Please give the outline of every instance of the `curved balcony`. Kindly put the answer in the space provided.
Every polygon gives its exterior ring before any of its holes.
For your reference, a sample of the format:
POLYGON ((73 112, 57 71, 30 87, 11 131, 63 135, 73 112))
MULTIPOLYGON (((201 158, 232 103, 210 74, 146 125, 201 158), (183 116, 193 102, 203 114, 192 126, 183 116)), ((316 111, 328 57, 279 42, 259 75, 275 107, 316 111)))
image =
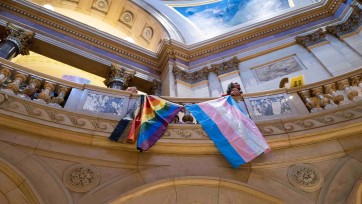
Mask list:
MULTIPOLYGON (((124 116, 137 99, 139 95, 124 91, 98 87, 86 84, 82 85, 54 78, 28 69, 4 60, 0 59, 2 87, 0 91, 0 106, 3 116, 1 120, 3 125, 28 131, 34 130, 21 123, 25 120, 41 130, 48 130, 53 127, 55 131, 39 131, 39 134, 96 146, 136 151, 134 145, 114 143, 107 139, 120 119, 124 116), (16 119, 10 123, 11 118, 16 119)), ((361 104, 361 93, 362 81, 360 81, 362 70, 357 70, 329 79, 297 88, 287 89, 280 89, 264 92, 245 94, 241 97, 233 97, 256 124, 272 148, 285 148, 338 138, 359 133, 362 113, 361 104)), ((154 152, 171 153, 214 154, 218 152, 204 131, 194 118, 186 111, 182 111, 177 115, 178 120, 170 125, 160 141, 150 151, 154 152), (198 148, 188 148, 196 145, 198 148)), ((182 98, 162 97, 167 100, 181 104, 196 103, 210 99, 208 98, 182 98)))
MULTIPOLYGON (((0 58, 0 140, 0 164, 7 179, 3 186, 19 186, 15 189, 18 194, 3 193, 11 200, 22 198, 24 202, 39 203, 102 203, 111 201, 115 203, 133 202, 141 203, 149 199, 151 203, 157 200, 178 199, 186 201, 189 196, 193 199, 211 202, 209 196, 221 203, 227 203, 227 199, 244 199, 247 195, 250 202, 265 203, 327 203, 342 201, 358 202, 361 183, 359 179, 362 172, 360 166, 362 122, 361 81, 361 69, 322 81, 297 88, 245 94, 241 97, 234 98, 256 124, 271 147, 273 152, 261 156, 235 170, 230 167, 195 119, 186 111, 179 112, 178 120, 169 125, 162 138, 150 150, 143 153, 137 153, 135 145, 109 141, 108 137, 118 122, 137 99, 139 95, 129 92, 72 83, 36 72, 0 58), (270 103, 269 110, 258 106, 264 101, 270 103), (77 176, 88 175, 90 182, 77 176), (344 190, 339 189, 343 182, 344 190), (23 184, 15 184, 21 180, 23 184), (308 177, 301 177, 301 173, 308 177), (79 182, 86 182, 80 186, 79 182)), ((202 102, 211 98, 181 98, 163 97, 167 100, 183 104, 202 102)))

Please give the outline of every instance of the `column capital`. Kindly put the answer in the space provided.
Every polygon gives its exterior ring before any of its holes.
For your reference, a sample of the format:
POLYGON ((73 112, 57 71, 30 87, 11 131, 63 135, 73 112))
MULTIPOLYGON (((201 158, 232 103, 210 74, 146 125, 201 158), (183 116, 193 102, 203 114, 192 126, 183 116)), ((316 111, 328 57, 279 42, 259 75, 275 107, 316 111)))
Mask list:
POLYGON ((135 71, 129 70, 127 70, 119 65, 114 63, 112 63, 110 69, 110 70, 106 79, 104 82, 107 87, 111 88, 115 88, 119 86, 122 90, 128 87, 130 81, 133 77, 135 75, 135 71))
POLYGON ((19 49, 19 53, 23 55, 29 55, 29 53, 31 42, 34 36, 35 36, 35 32, 28 30, 25 29, 21 27, 8 22, 6 28, 8 36, 4 39, 11 41, 17 45, 19 49))
POLYGON ((206 67, 205 67, 200 70, 190 73, 187 72, 179 68, 178 68, 176 64, 173 65, 173 70, 172 70, 175 77, 175 78, 188 83, 191 84, 195 84, 202 81, 207 80, 209 69, 206 67))
POLYGON ((162 91, 161 90, 162 83, 155 79, 152 81, 152 86, 150 90, 150 92, 153 96, 154 95, 160 96, 162 91))
POLYGON ((325 37, 325 34, 321 28, 314 32, 305 36, 296 36, 295 38, 297 43, 308 49, 309 47, 314 46, 320 43, 327 42, 328 42, 325 37))
POLYGON ((338 38, 340 38, 344 36, 352 33, 358 30, 362 23, 362 11, 358 6, 354 5, 352 6, 353 10, 351 14, 348 19, 344 22, 336 25, 326 27, 326 33, 336 36, 338 38))
POLYGON ((220 75, 237 70, 238 70, 238 67, 239 61, 235 55, 234 57, 227 61, 217 64, 211 64, 211 70, 217 74, 218 75, 220 75))

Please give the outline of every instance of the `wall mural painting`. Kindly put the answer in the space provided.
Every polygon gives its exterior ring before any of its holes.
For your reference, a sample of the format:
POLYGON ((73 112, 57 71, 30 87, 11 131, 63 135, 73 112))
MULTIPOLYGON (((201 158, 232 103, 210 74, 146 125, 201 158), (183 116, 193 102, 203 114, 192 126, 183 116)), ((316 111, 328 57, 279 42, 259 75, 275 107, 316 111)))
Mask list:
POLYGON ((124 98, 118 98, 105 95, 101 95, 92 93, 88 93, 82 109, 97 112, 106 113, 116 115, 120 115, 122 114, 122 110, 124 103, 124 98))
POLYGON ((258 19, 264 19, 271 14, 294 6, 293 0, 205 0, 190 4, 172 4, 171 6, 177 11, 198 27, 203 34, 216 33, 221 33, 224 29, 233 27, 251 20, 258 19))
POLYGON ((275 97, 261 98, 263 99, 250 100, 250 103, 255 116, 257 117, 266 116, 277 115, 287 113, 291 113, 291 109, 287 102, 287 100, 283 97, 285 96, 273 96, 275 97))
POLYGON ((263 66, 256 68, 253 69, 255 72, 258 78, 261 82, 264 82, 272 80, 278 78, 289 75, 289 74, 303 70, 301 66, 294 57, 292 57, 263 66))

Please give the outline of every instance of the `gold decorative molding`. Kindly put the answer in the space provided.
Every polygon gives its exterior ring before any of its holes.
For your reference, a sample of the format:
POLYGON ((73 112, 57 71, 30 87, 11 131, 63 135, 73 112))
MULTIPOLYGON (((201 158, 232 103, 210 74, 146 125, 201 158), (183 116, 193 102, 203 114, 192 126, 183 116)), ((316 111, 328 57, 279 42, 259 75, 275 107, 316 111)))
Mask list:
POLYGON ((105 43, 104 40, 99 40, 99 37, 88 36, 70 28, 72 26, 65 24, 59 25, 48 20, 33 14, 34 11, 29 10, 25 11, 18 8, 8 3, 0 3, 0 7, 15 13, 20 16, 24 16, 61 32, 66 33, 77 38, 116 53, 128 59, 132 59, 141 64, 149 66, 157 70, 162 69, 165 62, 172 58, 171 54, 175 57, 188 62, 192 61, 225 51, 253 41, 303 25, 310 22, 314 21, 333 15, 341 3, 339 0, 329 0, 324 5, 308 11, 308 12, 291 15, 289 18, 284 18, 276 22, 272 22, 262 28, 255 29, 245 32, 239 32, 225 39, 205 43, 204 45, 193 48, 187 48, 181 45, 169 45, 165 44, 162 48, 160 54, 156 57, 148 55, 146 58, 144 53, 141 53, 134 49, 130 49, 124 50, 112 44, 105 43), (170 47, 173 47, 173 52, 169 53, 170 47))

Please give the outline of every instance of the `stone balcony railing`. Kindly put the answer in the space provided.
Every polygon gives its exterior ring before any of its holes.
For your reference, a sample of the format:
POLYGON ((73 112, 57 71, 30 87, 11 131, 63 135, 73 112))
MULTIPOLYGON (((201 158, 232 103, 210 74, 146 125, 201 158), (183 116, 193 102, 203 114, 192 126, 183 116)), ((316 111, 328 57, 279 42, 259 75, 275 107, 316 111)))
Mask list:
MULTIPOLYGON (((139 96, 130 92, 73 83, 30 70, 6 60, 0 59, 0 81, 2 85, 0 91, 0 124, 32 132, 38 128, 40 135, 65 139, 101 146, 131 150, 135 150, 134 145, 111 142, 107 139, 120 119, 135 102, 139 96), (31 122, 31 126, 23 121, 31 122), (50 128, 57 131, 49 131, 50 128)), ((360 79, 362 68, 352 72, 315 83, 291 89, 280 89, 256 93, 249 93, 235 99, 249 115, 259 128, 272 148, 283 148, 337 137, 337 132, 343 130, 355 135, 354 131, 359 131, 358 125, 362 120, 361 84, 360 79)), ((161 139, 151 151, 168 152, 177 152, 186 146, 197 146, 197 148, 188 148, 188 153, 216 153, 217 151, 213 144, 196 120, 185 110, 178 115, 179 120, 169 126, 161 139)), ((163 97, 167 100, 182 104, 202 102, 210 98, 185 98, 163 97)))

